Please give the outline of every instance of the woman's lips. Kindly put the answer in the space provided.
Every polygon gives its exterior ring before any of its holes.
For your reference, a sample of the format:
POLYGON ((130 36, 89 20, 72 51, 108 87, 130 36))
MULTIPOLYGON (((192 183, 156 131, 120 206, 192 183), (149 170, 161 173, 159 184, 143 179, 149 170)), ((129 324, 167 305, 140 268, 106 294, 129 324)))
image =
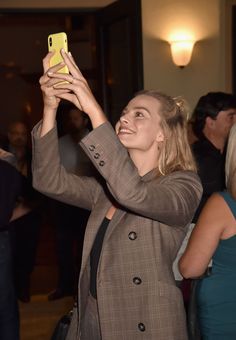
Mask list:
POLYGON ((131 130, 126 128, 120 128, 119 130, 119 134, 132 134, 135 132, 131 130))

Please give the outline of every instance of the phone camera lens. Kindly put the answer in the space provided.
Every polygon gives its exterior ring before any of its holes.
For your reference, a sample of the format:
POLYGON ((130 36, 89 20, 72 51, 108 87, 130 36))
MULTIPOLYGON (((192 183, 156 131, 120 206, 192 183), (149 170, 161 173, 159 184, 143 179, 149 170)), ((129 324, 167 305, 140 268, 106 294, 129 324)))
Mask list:
POLYGON ((52 38, 50 36, 49 41, 49 45, 52 46, 52 38))

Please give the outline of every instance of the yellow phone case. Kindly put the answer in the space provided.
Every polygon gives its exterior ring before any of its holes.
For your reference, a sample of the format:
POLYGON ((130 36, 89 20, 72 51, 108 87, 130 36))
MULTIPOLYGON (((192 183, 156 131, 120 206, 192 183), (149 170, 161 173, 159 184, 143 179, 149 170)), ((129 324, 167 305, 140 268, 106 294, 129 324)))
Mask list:
MULTIPOLYGON (((68 49, 67 36, 65 32, 60 32, 58 33, 50 34, 48 37, 48 48, 49 52, 51 51, 55 51, 55 53, 51 59, 50 62, 50 67, 51 67, 58 64, 63 61, 60 51, 63 48, 67 53, 68 51, 68 49)), ((65 66, 58 71, 58 72, 63 73, 69 73, 67 66, 65 66)))

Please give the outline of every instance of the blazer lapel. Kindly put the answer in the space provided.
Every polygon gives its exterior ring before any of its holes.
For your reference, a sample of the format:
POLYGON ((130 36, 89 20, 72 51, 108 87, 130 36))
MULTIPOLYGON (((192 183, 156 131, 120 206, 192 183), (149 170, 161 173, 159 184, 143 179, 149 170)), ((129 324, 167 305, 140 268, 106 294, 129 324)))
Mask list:
MULTIPOLYGON (((112 202, 109 198, 109 194, 106 193, 107 189, 103 190, 102 189, 94 208, 91 213, 86 229, 84 246, 83 253, 83 258, 81 267, 81 271, 83 271, 89 258, 94 241, 97 233, 101 225, 101 224, 105 217, 108 210, 111 206, 112 202)), ((106 233, 104 240, 108 240, 114 229, 122 218, 126 213, 126 209, 117 209, 110 223, 106 233)), ((142 178, 143 181, 148 181, 152 179, 156 176, 156 170, 152 170, 144 176, 142 178)))

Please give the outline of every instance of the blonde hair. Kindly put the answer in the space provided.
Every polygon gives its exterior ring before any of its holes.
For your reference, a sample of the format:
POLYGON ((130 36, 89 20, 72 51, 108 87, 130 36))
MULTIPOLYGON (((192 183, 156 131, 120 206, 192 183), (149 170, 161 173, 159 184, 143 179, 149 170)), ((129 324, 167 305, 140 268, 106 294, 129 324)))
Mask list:
POLYGON ((187 170, 196 171, 196 165, 188 139, 187 130, 187 111, 185 102, 181 97, 174 98, 158 91, 152 90, 144 90, 137 93, 136 96, 143 95, 151 96, 159 101, 161 105, 161 109, 159 113, 161 117, 161 125, 164 135, 164 141, 160 150, 158 166, 160 174, 165 175, 178 170, 187 170))
POLYGON ((228 142, 226 158, 225 170, 226 178, 226 187, 228 191, 232 196, 235 200, 236 198, 236 122, 231 129, 230 132, 228 142))

